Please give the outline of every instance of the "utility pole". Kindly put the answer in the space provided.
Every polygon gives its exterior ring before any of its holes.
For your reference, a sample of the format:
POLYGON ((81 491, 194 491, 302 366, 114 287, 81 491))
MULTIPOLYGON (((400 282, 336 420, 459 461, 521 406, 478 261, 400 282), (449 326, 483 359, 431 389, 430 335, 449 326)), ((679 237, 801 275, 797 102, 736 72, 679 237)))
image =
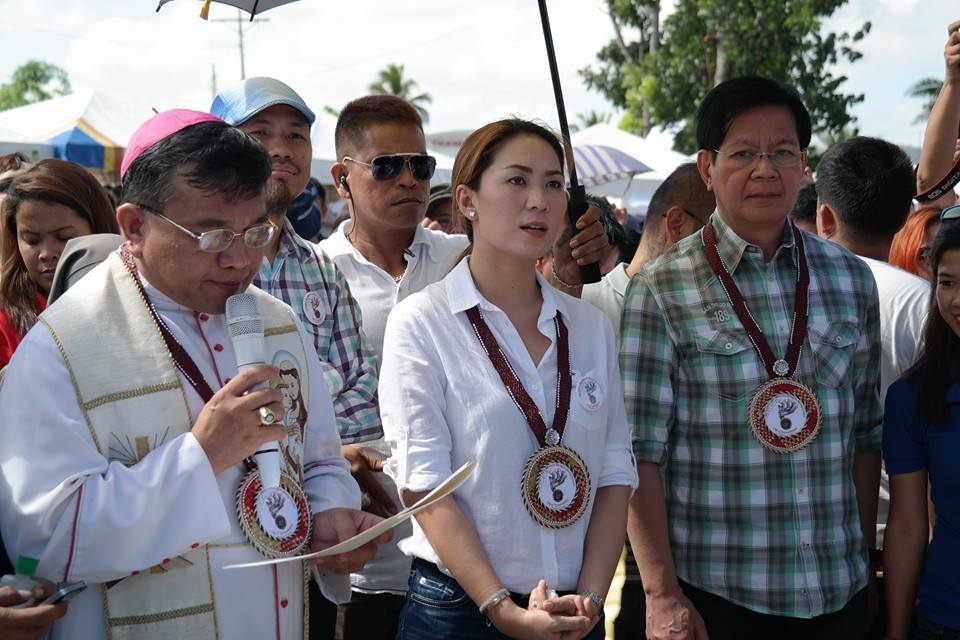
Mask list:
MULTIPOLYGON (((245 30, 243 14, 240 9, 237 9, 237 14, 235 19, 211 19, 210 22, 214 22, 235 23, 237 31, 241 73, 241 80, 246 79, 245 66, 244 41, 244 34, 245 30)), ((270 20, 261 18, 257 22, 264 22, 270 20)), ((253 17, 249 21, 253 23, 253 17)))

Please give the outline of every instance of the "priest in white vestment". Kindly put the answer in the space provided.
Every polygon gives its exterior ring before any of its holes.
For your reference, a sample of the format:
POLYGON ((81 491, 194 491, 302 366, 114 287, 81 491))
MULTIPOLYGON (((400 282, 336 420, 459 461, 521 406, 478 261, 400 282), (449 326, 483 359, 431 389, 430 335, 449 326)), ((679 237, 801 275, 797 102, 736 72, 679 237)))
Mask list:
MULTIPOLYGON (((54 639, 247 638, 301 639, 306 631, 305 583, 313 566, 302 562, 224 571, 224 565, 265 559, 258 547, 289 549, 296 535, 304 535, 302 553, 332 545, 376 523, 377 517, 359 511, 360 493, 343 460, 331 400, 317 356, 296 316, 286 305, 249 286, 273 232, 264 209, 263 188, 270 174, 270 161, 257 142, 209 114, 179 110, 156 115, 133 135, 122 167, 123 193, 118 215, 125 245, 58 299, 24 339, 0 382, 0 526, 11 557, 26 555, 39 559, 38 575, 57 581, 85 581, 88 585, 53 629, 54 639), (238 509, 238 491, 252 469, 251 456, 270 440, 281 440, 283 478, 292 495, 305 496, 313 516, 298 519, 297 513, 238 509), (267 363, 239 373, 224 314, 227 297, 245 291, 255 296, 264 320, 267 363), (280 528, 299 521, 313 526, 266 533, 255 524, 273 516, 280 528), (293 383, 303 410, 283 411, 293 383)), ((380 539, 351 553, 330 557, 314 570, 327 597, 339 601, 349 596, 348 576, 372 556, 380 539)))

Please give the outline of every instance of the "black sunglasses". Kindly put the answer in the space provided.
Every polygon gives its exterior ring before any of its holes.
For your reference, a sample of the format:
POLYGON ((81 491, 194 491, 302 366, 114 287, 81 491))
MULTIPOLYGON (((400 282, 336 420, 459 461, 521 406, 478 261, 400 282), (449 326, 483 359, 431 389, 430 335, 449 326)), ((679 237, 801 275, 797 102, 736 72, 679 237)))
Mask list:
POLYGON ((405 164, 414 178, 419 181, 428 181, 433 177, 436 167, 436 159, 430 155, 410 153, 375 156, 369 163, 344 156, 344 162, 351 162, 369 167, 373 178, 378 181, 387 181, 392 180, 399 176, 405 164))

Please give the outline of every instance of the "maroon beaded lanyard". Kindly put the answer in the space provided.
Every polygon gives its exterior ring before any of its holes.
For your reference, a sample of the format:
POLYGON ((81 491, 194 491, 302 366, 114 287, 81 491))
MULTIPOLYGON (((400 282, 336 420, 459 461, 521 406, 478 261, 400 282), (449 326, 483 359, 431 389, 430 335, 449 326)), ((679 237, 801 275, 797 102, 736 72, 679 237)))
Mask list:
POLYGON ((716 237, 712 223, 708 222, 703 231, 702 237, 707 259, 711 267, 718 278, 734 310, 771 378, 780 377, 792 377, 798 365, 802 346, 807 335, 809 282, 810 278, 801 235, 798 229, 790 222, 797 249, 799 263, 792 329, 786 355, 783 360, 777 360, 757 323, 750 312, 743 296, 726 267, 718 251, 716 237))
POLYGON ((559 312, 554 319, 557 337, 557 365, 558 373, 556 405, 552 429, 557 435, 556 442, 548 442, 548 431, 544 420, 534 401, 529 395, 503 353, 495 337, 484 320, 480 308, 476 306, 466 311, 469 320, 482 346, 500 377, 509 395, 526 419, 540 446, 556 445, 562 437, 568 416, 572 387, 570 367, 568 332, 559 312))

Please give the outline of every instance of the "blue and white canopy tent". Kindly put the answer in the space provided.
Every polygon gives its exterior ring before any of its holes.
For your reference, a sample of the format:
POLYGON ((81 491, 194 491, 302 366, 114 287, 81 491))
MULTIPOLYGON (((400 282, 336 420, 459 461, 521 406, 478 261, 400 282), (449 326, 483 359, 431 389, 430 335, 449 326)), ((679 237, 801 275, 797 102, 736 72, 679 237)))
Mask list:
POLYGON ((8 129, 28 138, 48 141, 52 146, 55 157, 71 161, 94 171, 104 180, 117 181, 124 148, 132 132, 153 113, 150 109, 137 107, 99 91, 84 91, 5 111, 0 112, 0 128, 8 129))

